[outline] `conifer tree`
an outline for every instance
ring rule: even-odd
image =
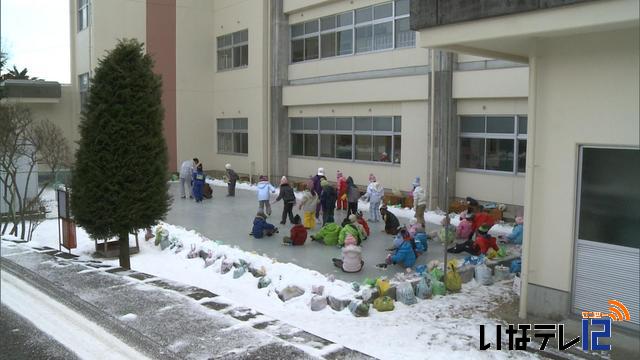
[[[81,137],[79,143],[72,180],[71,206],[76,222],[95,239],[119,238],[119,258],[121,268],[130,268],[128,237],[131,232],[146,228],[163,218],[169,209],[167,151],[163,130],[163,110],[161,102],[162,85],[160,77],[152,72],[153,62],[151,57],[143,52],[143,45],[135,40],[120,40],[116,47],[100,60],[93,77],[86,108],[83,112],[79,128]]]

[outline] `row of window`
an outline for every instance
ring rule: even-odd
[[[226,118],[224,119],[217,119],[217,135],[218,153],[231,154],[237,154],[244,155],[248,154],[248,118]]]
[[[217,69],[218,71],[236,68],[240,68],[248,66],[248,30],[244,30],[217,37]]]
[[[84,29],[88,27],[90,18],[89,13],[89,0],[78,0],[77,5],[77,31],[79,32]]]
[[[409,29],[409,16],[410,0],[396,0],[396,1],[362,8],[293,25],[290,26],[291,42],[291,62],[297,62],[380,50],[415,46],[415,32]]]
[[[290,118],[291,155],[321,158],[331,158],[358,161],[373,161],[399,164],[401,160],[401,118],[397,116],[376,116],[372,117],[320,117]]]
[[[460,116],[459,168],[516,173],[524,173],[526,160],[527,126],[527,116]]]

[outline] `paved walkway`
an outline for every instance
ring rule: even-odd
[[[340,257],[340,249],[308,240],[303,247],[281,246],[283,236],[288,235],[291,226],[288,222],[285,226],[279,224],[283,206],[282,201],[273,206],[272,214],[268,221],[275,224],[281,232],[270,238],[256,239],[248,235],[258,206],[255,192],[248,190],[236,190],[236,197],[226,197],[226,188],[213,186],[214,198],[200,203],[180,198],[178,183],[172,183],[170,190],[175,199],[167,217],[166,222],[195,230],[213,240],[220,240],[226,244],[236,245],[241,249],[267,255],[281,262],[291,262],[303,267],[315,270],[323,274],[334,273],[337,278],[347,281],[362,281],[365,277],[374,278],[383,275],[391,277],[396,271],[402,271],[401,266],[393,266],[384,271],[376,268],[375,265],[383,262],[387,253],[386,249],[392,246],[393,237],[382,232],[384,227],[383,223],[370,223],[371,235],[363,244],[363,258],[366,264],[360,273],[352,274],[345,273],[334,267],[330,258]],[[438,242],[429,242],[429,248],[427,253],[418,258],[417,264],[425,264],[434,259],[443,260],[443,246]],[[341,223],[347,211],[336,211],[335,219],[337,223]],[[439,227],[428,224],[428,232]],[[321,225],[317,224],[316,229],[310,231],[310,235],[318,231]],[[399,218],[401,223],[407,224],[409,219]]]

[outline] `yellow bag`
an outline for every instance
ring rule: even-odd
[[[376,281],[375,286],[377,287],[379,294],[379,296],[385,296],[390,287],[390,283],[388,279],[384,279],[378,278]]]
[[[445,285],[447,289],[448,290],[452,292],[456,292],[460,291],[462,282],[461,277],[457,272],[455,267],[451,266],[450,265],[450,270],[446,273],[444,281]]]
[[[488,259],[492,259],[496,258],[497,254],[497,252],[492,248],[487,251],[486,256]]]

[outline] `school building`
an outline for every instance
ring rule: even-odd
[[[70,0],[72,84],[67,87],[70,99],[58,103],[72,114],[58,120],[71,140],[77,140],[77,122],[98,60],[121,38],[138,38],[154,58],[156,70],[163,78],[166,138],[173,172],[185,158],[199,157],[208,171],[221,171],[228,162],[241,174],[307,178],[322,166],[331,181],[339,169],[363,186],[372,172],[388,190],[407,190],[417,175],[428,189],[431,208],[446,209],[452,198],[470,196],[482,201],[505,203],[510,216],[525,213],[523,312],[559,317],[584,310],[606,311],[610,295],[626,304],[632,314],[632,326],[638,326],[639,191],[638,138],[638,2],[634,0],[493,2],[489,1],[381,0]]]

